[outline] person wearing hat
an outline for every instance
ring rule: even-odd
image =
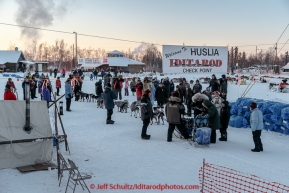
[[[4,96],[4,100],[17,100],[15,95],[12,91],[11,92],[12,88],[9,84],[6,84],[5,89]]]
[[[214,104],[218,111],[218,112],[220,116],[220,112],[222,105],[221,107],[221,102],[222,104],[223,100],[220,96],[220,94],[217,90],[216,92],[215,90],[214,95],[212,98],[211,102]]]
[[[205,91],[203,91],[203,95],[204,94],[208,97],[211,102],[212,99],[212,95],[213,95],[211,91],[210,87],[207,87]]]
[[[220,131],[221,137],[218,139],[221,141],[227,141],[227,130],[230,117],[230,109],[228,101],[223,101],[222,103],[222,107],[220,111],[220,126],[221,124]]]
[[[212,92],[217,91],[218,91],[219,87],[218,81],[217,80],[215,74],[213,74],[211,79],[210,82],[209,87],[210,87]]]
[[[185,108],[183,104],[182,105],[181,100],[179,97],[179,93],[175,91],[176,92],[173,92],[171,97],[169,98],[165,108],[165,112],[167,119],[167,121],[169,124],[167,136],[167,142],[171,142],[172,140],[172,135],[176,126],[178,129],[185,139],[189,139],[192,138],[192,137],[188,135],[187,131],[185,130],[184,126],[181,121],[181,115],[185,113]]]
[[[153,115],[152,104],[150,99],[151,93],[152,92],[148,89],[145,89],[143,95],[141,99],[141,118],[143,122],[143,125],[141,134],[141,138],[145,140],[149,140],[150,139],[150,135],[147,135],[147,129],[151,119]]]
[[[227,81],[226,76],[227,75],[223,74],[221,79],[220,80],[220,91],[221,97],[225,100],[226,100],[227,92]]]
[[[95,83],[95,88],[96,96],[101,97],[103,92],[102,83],[102,79],[99,79],[98,82]]]
[[[199,80],[196,80],[196,82],[194,86],[193,85],[193,90],[192,91],[194,96],[196,93],[201,93],[202,89],[202,86],[199,82]]]
[[[66,106],[66,111],[71,112],[70,105],[71,107],[71,99],[73,98],[72,91],[71,80],[72,79],[68,78],[65,83],[65,90]]]
[[[136,91],[135,87],[136,85],[135,78],[132,78],[131,82],[130,83],[130,88],[133,96],[134,96]]]
[[[165,103],[166,97],[167,99],[167,94],[166,90],[163,85],[161,82],[155,92],[155,98],[157,102],[157,105],[160,107],[164,105]]]
[[[111,84],[109,83],[107,83],[107,85],[103,94],[103,98],[105,107],[107,110],[107,115],[106,124],[114,124],[114,122],[115,121],[111,120],[111,117],[113,113],[114,104],[114,100],[118,99],[117,98],[116,94],[113,92],[112,92],[111,88]]]
[[[24,81],[22,82],[23,96],[23,100],[26,100],[25,95],[25,83],[29,81],[29,77],[27,75],[24,79]]]
[[[8,80],[6,84],[9,84],[11,88],[12,92],[16,92],[17,89],[16,88],[13,81],[12,82],[12,78],[8,78]]]
[[[251,114],[250,117],[250,123],[253,137],[254,145],[255,143],[255,148],[250,150],[253,152],[258,152],[263,151],[263,147],[262,142],[260,136],[261,138],[261,132],[263,128],[263,116],[262,112],[258,109],[256,102],[252,102],[250,105]]]
[[[201,104],[208,110],[208,127],[211,128],[211,134],[210,143],[216,143],[216,130],[220,129],[220,119],[219,114],[215,106],[208,100],[203,100],[205,101]]]

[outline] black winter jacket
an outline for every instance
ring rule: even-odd
[[[225,105],[225,107],[222,107],[220,113],[220,120],[221,128],[225,129],[228,128],[228,125],[230,117],[230,109],[228,101],[223,101],[222,103],[226,104]]]

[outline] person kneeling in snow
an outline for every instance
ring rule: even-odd
[[[216,143],[216,130],[220,128],[220,119],[219,114],[216,107],[208,100],[203,100],[205,101],[201,104],[207,109],[208,109],[208,127],[211,128],[211,136],[210,143]]]
[[[173,92],[171,98],[170,96],[169,101],[166,105],[165,112],[167,119],[167,121],[169,124],[167,136],[167,142],[171,142],[172,140],[172,135],[174,131],[174,130],[176,126],[185,139],[187,139],[192,138],[192,137],[188,135],[187,131],[185,130],[184,126],[181,121],[181,114],[183,114],[185,113],[185,109],[183,103],[182,105],[181,100],[179,97],[179,93],[177,92]]]

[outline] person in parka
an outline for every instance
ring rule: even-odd
[[[256,102],[252,102],[250,105],[251,114],[250,117],[250,123],[253,137],[254,145],[255,143],[255,148],[250,150],[253,152],[258,152],[263,151],[263,146],[260,136],[261,138],[261,134],[263,127],[263,114],[257,107],[257,106]]]
[[[153,115],[152,104],[150,100],[151,91],[149,89],[145,89],[143,95],[141,99],[141,118],[143,122],[143,125],[141,134],[141,138],[145,140],[149,140],[150,139],[150,135],[147,135],[147,129],[150,122],[151,118]]]
[[[170,78],[166,77],[163,82],[163,85],[165,89],[167,94],[166,98],[169,98],[170,94],[170,84],[169,79]]]
[[[114,122],[115,121],[111,120],[112,113],[113,115],[114,102],[113,100],[117,99],[117,97],[114,92],[113,93],[111,89],[111,85],[112,84],[108,83],[103,94],[103,98],[105,107],[107,110],[107,115],[106,124],[114,124]]]
[[[134,96],[136,91],[135,87],[136,85],[135,78],[132,78],[131,82],[130,83],[130,88],[133,96]]]
[[[191,110],[192,100],[192,93],[191,88],[186,87],[188,88],[186,88],[185,98],[185,102],[187,106],[187,115],[190,116],[191,116],[192,112]]]
[[[199,82],[199,80],[196,80],[196,82],[194,86],[193,85],[193,89],[192,92],[194,96],[196,93],[201,93],[202,89],[202,86]]]
[[[103,92],[102,83],[102,79],[99,79],[98,82],[95,83],[95,88],[96,96],[97,96],[101,97]]]
[[[152,84],[147,77],[145,77],[143,83],[143,91],[147,89],[150,89],[148,90],[152,91]]]
[[[220,119],[219,114],[215,106],[208,100],[203,100],[205,101],[201,104],[208,110],[208,127],[211,128],[211,134],[210,143],[216,143],[216,129],[217,131],[220,127]]]
[[[206,108],[205,110],[202,104],[204,100],[208,100],[209,99],[205,94],[197,93],[192,97],[192,108],[194,111],[194,116],[196,119],[197,115],[201,114],[205,114],[206,112]]]
[[[161,82],[156,90],[155,94],[155,98],[157,102],[158,107],[159,106],[163,106],[166,100],[167,94],[166,90]]]
[[[174,130],[176,126],[185,139],[187,139],[192,138],[190,137],[185,129],[184,124],[182,124],[181,115],[185,113],[185,109],[183,103],[182,105],[181,100],[179,97],[179,93],[177,92],[173,92],[171,97],[169,98],[168,103],[167,103],[165,108],[165,112],[167,119],[167,121],[169,124],[167,136],[167,142],[171,142],[172,140],[172,135],[174,131]]]
[[[137,101],[140,102],[141,100],[143,88],[143,84],[140,79],[139,77],[135,86],[136,92]]]
[[[174,83],[172,78],[170,81],[170,94],[169,92],[170,96],[168,97],[170,97],[172,93],[173,93],[175,88]]]
[[[227,92],[227,80],[225,75],[223,74],[221,79],[220,80],[220,93],[223,99],[226,100]]]
[[[220,130],[221,138],[218,139],[221,141],[227,141],[227,130],[229,122],[230,116],[230,109],[228,101],[223,101],[222,103],[222,107],[220,113],[220,126],[221,124]]]
[[[219,87],[218,80],[217,80],[215,75],[213,73],[212,78],[210,81],[209,87],[211,88],[211,92],[218,91]]]
[[[71,83],[71,79],[69,78],[68,78],[65,83],[65,90],[66,106],[66,111],[71,112],[70,105],[71,107],[71,100],[73,97],[73,95]]]
[[[219,96],[219,92],[217,90],[216,92],[215,90],[214,95],[212,98],[211,102],[214,104],[218,111],[218,112],[220,116],[220,111],[222,107],[222,104],[221,106],[223,99]]]

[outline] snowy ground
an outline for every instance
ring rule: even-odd
[[[103,184],[139,184],[156,185],[160,184],[179,185],[199,185],[198,173],[204,157],[206,162],[231,168],[246,173],[255,175],[270,181],[289,185],[288,161],[289,147],[288,143],[289,137],[274,132],[262,131],[262,137],[264,152],[254,153],[249,150],[254,147],[250,129],[228,128],[228,142],[218,142],[207,148],[196,148],[183,141],[175,138],[171,144],[166,141],[167,130],[168,124],[162,125],[149,125],[148,132],[151,136],[151,140],[141,140],[140,136],[142,124],[140,118],[130,117],[130,113],[120,113],[115,109],[112,117],[115,121],[115,125],[105,125],[106,110],[96,108],[96,103],[78,102],[73,101],[71,106],[72,112],[65,112],[62,117],[68,138],[71,155],[65,152],[64,144],[61,142],[61,150],[65,158],[73,159],[79,166],[81,170],[93,174],[93,178],[87,181],[88,185],[94,184],[96,186]],[[15,169],[0,170],[0,193],[11,193],[24,192],[37,193],[41,192],[46,193],[64,192],[68,176],[67,171],[64,175],[62,183],[58,188],[57,170],[34,172],[23,174]],[[269,92],[267,83],[256,83],[250,91],[247,96],[263,99],[268,99],[288,102],[288,94]],[[228,101],[234,101],[240,97],[247,86],[243,85],[239,86],[229,83]],[[83,92],[94,93],[94,81],[89,81],[86,76],[83,86]],[[13,78],[14,83],[18,89],[19,99],[23,99],[22,94],[21,82]],[[169,75],[169,77],[185,77],[196,80],[198,75],[185,74],[187,75]],[[91,189],[91,192],[128,192],[128,190],[101,190]],[[0,77],[0,88],[4,89],[7,78]],[[159,192],[159,190],[134,190],[129,192]],[[131,95],[123,98],[132,102],[136,99]],[[199,192],[199,190],[180,190],[180,192]],[[163,190],[163,192],[179,192],[176,190]],[[85,192],[78,186],[76,192]],[[199,77],[211,77],[203,74]],[[56,163],[56,154],[52,162]],[[51,78],[54,87],[55,79]],[[60,94],[65,93],[62,87]],[[64,88],[64,79],[62,79],[62,84]],[[204,89],[208,85],[202,85]],[[3,101],[3,94],[0,98]]]

